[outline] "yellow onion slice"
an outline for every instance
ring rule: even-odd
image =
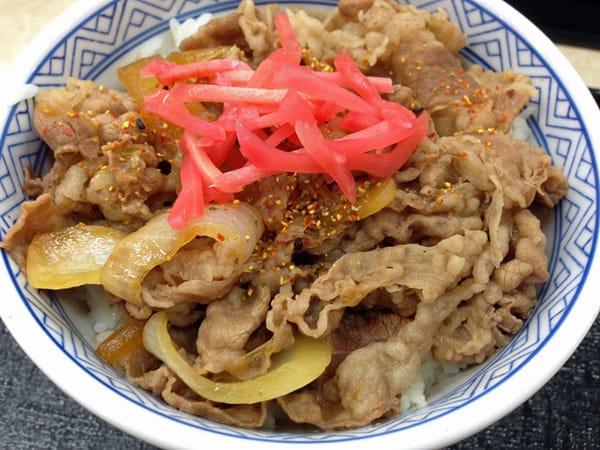
[[[115,247],[127,234],[123,231],[105,226],[79,224],[56,231],[35,235],[27,251],[26,264],[27,279],[32,287],[40,289],[63,289],[88,284],[100,284],[100,273],[103,265]]]
[[[270,400],[287,394],[307,385],[321,375],[329,364],[331,359],[331,348],[326,340],[297,336],[293,345],[273,356],[271,369],[264,374],[248,380],[228,382],[217,382],[203,376],[181,356],[173,344],[168,331],[167,316],[165,312],[157,312],[149,319],[144,328],[144,347],[162,361],[190,388],[200,396],[214,402],[230,404],[250,404]]]
[[[355,206],[357,209],[358,218],[363,219],[381,210],[387,206],[394,200],[397,188],[393,178],[388,178],[384,180],[375,182],[364,195],[357,199]]]
[[[247,353],[242,357],[233,365],[227,368],[227,372],[239,379],[251,378],[251,377],[256,376],[263,367],[267,367],[270,362],[271,355],[277,351],[278,347],[276,343],[273,339],[271,339]]]
[[[137,348],[143,344],[143,332],[145,321],[134,319],[130,319],[118,328],[97,347],[96,354],[108,363],[112,365],[120,359],[130,354]]]
[[[190,221],[184,229],[174,230],[168,223],[168,212],[162,213],[152,218],[140,228],[120,241],[109,256],[101,272],[101,282],[105,289],[114,295],[134,304],[142,304],[141,283],[150,270],[173,257],[178,250],[197,236],[206,236],[215,240],[214,250],[219,260],[238,261],[241,265],[248,259],[263,231],[263,226],[258,212],[251,205],[241,202],[233,205],[229,204],[211,205],[206,208],[203,215]]]

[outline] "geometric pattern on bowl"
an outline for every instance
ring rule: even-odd
[[[34,319],[56,345],[94,379],[125,398],[172,420],[213,432],[259,440],[308,442],[356,439],[376,434],[394,433],[444,415],[473,401],[500,384],[538,352],[552,336],[578,298],[579,289],[588,275],[597,228],[598,178],[596,162],[591,152],[588,130],[583,129],[579,112],[572,104],[566,82],[557,78],[537,52],[499,17],[467,0],[415,0],[408,3],[430,11],[443,7],[453,22],[458,23],[469,36],[468,47],[461,54],[465,61],[498,71],[509,67],[532,78],[537,91],[531,102],[533,112],[528,121],[534,142],[546,149],[555,164],[563,167],[570,184],[569,194],[554,211],[551,223],[547,223],[550,278],[543,288],[538,306],[519,334],[498,354],[473,372],[470,377],[426,406],[394,419],[355,430],[298,435],[293,433],[243,430],[191,416],[171,408],[158,399],[134,386],[96,357],[92,348],[74,325],[69,313],[55,296],[30,288],[23,275],[12,261],[3,253],[3,260],[24,302]],[[63,85],[68,76],[115,82],[113,70],[142,43],[168,30],[168,18],[175,17],[181,20],[207,12],[219,13],[235,9],[238,1],[182,0],[162,1],[159,5],[140,0],[115,1],[104,7],[97,16],[84,22],[71,33],[63,38],[33,72],[29,81],[42,87]],[[0,146],[0,229],[3,236],[18,215],[18,208],[24,197],[20,189],[23,179],[22,167],[28,166],[39,172],[47,161],[45,148],[33,130],[31,118],[33,103],[28,99],[13,107]],[[329,6],[337,4],[331,0],[322,0],[304,3]]]

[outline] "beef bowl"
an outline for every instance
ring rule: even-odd
[[[57,386],[102,419],[140,439],[164,448],[194,448],[198,445],[265,449],[291,444],[344,449],[402,443],[402,448],[438,448],[464,439],[508,414],[550,380],[584,338],[600,309],[597,256],[599,112],[583,82],[554,45],[534,25],[504,2],[485,0],[343,1],[279,2],[121,0],[77,2],[41,33],[15,66],[1,128],[2,320],[26,353]]]

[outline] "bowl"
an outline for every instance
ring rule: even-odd
[[[530,318],[508,345],[484,363],[459,373],[424,406],[394,418],[355,429],[325,432],[248,430],[217,423],[175,410],[153,396],[137,388],[95,355],[91,326],[83,310],[49,292],[33,290],[11,257],[3,251],[0,278],[5,294],[0,306],[2,320],[24,351],[53,382],[82,405],[107,422],[144,441],[166,448],[195,448],[198,444],[259,449],[275,448],[285,444],[310,444],[312,448],[355,448],[402,443],[404,448],[437,448],[457,442],[492,424],[529,398],[557,372],[587,333],[600,309],[598,280],[590,275],[600,270],[597,253],[599,187],[597,155],[600,150],[600,135],[593,131],[600,122],[600,114],[583,82],[561,53],[534,25],[506,3],[490,0],[416,0],[407,2],[432,12],[442,7],[468,36],[467,46],[459,53],[466,63],[497,71],[509,68],[532,78],[536,92],[530,103],[531,116],[526,120],[534,143],[545,148],[555,165],[562,166],[571,188],[544,225],[548,238],[549,279],[542,287],[538,303]],[[32,85],[43,87],[62,86],[68,76],[94,80],[106,86],[118,86],[114,70],[139,52],[140,46],[168,33],[171,17],[182,21],[204,13],[223,14],[236,9],[237,1],[189,1],[108,0],[77,2],[43,30],[14,66],[11,90],[15,101],[1,111],[0,207],[1,227],[3,237],[19,215],[19,206],[25,199],[20,187],[24,180],[23,165],[42,171],[47,161],[46,148],[33,130],[32,119],[33,102],[28,93]],[[310,0],[278,3],[327,7],[337,4],[332,0]]]

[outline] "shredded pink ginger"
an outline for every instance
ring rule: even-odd
[[[319,72],[302,65],[302,49],[297,41],[287,15],[281,12],[274,17],[281,47],[275,50],[254,70],[241,60],[219,59],[182,64],[153,59],[143,70],[143,76],[155,76],[161,84],[173,86],[169,90],[161,89],[143,99],[146,111],[184,128],[180,142],[183,158],[180,173],[182,186],[169,217],[169,223],[175,229],[183,228],[189,220],[202,215],[205,205],[211,202],[233,201],[233,193],[262,178],[281,173],[321,173],[329,175],[350,202],[356,201],[354,172],[361,172],[377,178],[389,178],[405,163],[427,132],[428,118],[426,113],[417,116],[402,105],[383,99],[380,94],[391,94],[393,87],[390,78],[365,76],[347,53],[340,53],[334,60],[335,72]],[[209,121],[192,114],[185,104],[191,102],[217,102],[223,105],[222,113],[215,121]],[[328,130],[334,130],[343,137],[327,138]],[[203,83],[187,83],[191,79],[202,79]],[[222,171],[225,164],[230,170]]]

